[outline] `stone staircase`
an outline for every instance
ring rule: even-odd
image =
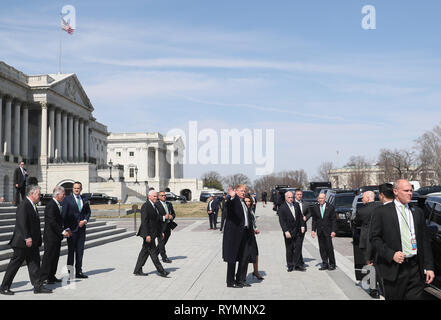
[[[136,233],[133,232],[128,232],[123,228],[118,228],[114,223],[103,221],[98,221],[94,218],[90,218],[87,225],[85,247],[86,249],[92,247],[101,245],[132,236]],[[13,250],[8,244],[13,234],[15,223],[15,217],[16,207],[0,207],[0,272],[5,271],[9,262],[9,261],[13,254]],[[44,222],[44,207],[38,207],[40,215],[42,235],[43,234]],[[66,239],[62,240],[61,255],[66,255],[68,250]],[[40,249],[41,257],[43,254],[43,245]]]

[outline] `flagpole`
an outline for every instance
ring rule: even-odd
[[[59,28],[59,63],[58,74],[61,74],[61,62],[62,46],[62,31],[60,26]],[[61,19],[62,15],[60,12],[60,17]]]

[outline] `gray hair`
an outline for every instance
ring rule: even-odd
[[[53,196],[54,198],[58,195],[64,192],[65,192],[65,191],[64,187],[60,186],[56,186],[53,190]]]
[[[27,188],[27,194],[28,196],[35,193],[37,191],[41,191],[41,187],[37,185],[29,185]]]
[[[290,193],[292,197],[293,196],[295,195],[290,191],[289,191],[285,193],[285,199],[287,199]]]
[[[152,196],[158,193],[158,192],[154,190],[150,190],[148,194],[150,196]]]

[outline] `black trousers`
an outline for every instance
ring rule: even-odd
[[[161,256],[163,260],[167,258],[167,256],[165,246],[166,245],[171,234],[171,229],[167,226],[164,232],[164,237],[162,240],[161,237],[158,241],[158,249]]]
[[[291,238],[287,238],[284,236],[286,252],[286,259],[288,268],[300,266],[300,261],[302,246],[303,239],[299,236],[298,235],[296,236]]]
[[[26,186],[22,186],[24,187],[16,187],[15,200],[16,206],[18,206],[21,200],[25,199]],[[20,201],[20,197],[21,195],[21,199]]]
[[[142,248],[138,256],[137,262],[134,271],[134,273],[142,272],[142,269],[146,262],[149,256],[150,256],[154,265],[158,272],[163,273],[164,269],[161,264],[158,257],[158,252],[159,252],[158,248],[155,243],[155,239],[154,238],[149,242],[151,243],[147,243],[144,238]]]
[[[68,254],[67,265],[73,266],[75,260],[75,267],[76,273],[82,273],[82,266],[84,250],[85,241],[86,233],[86,227],[84,226],[83,228],[79,228],[77,232],[73,232],[71,237],[67,238],[68,250]]]
[[[56,241],[52,242],[44,243],[44,253],[41,266],[40,273],[40,280],[42,281],[54,279],[57,269],[59,259],[60,255],[61,243],[60,241]]]
[[[301,265],[305,264],[304,263],[302,252],[303,244],[306,232],[305,230],[305,233],[301,233],[299,236],[300,240],[299,239],[300,247],[300,253],[299,264]]]
[[[227,263],[227,284],[232,284],[236,281],[245,281],[246,279],[247,270],[250,258],[249,255],[249,240],[248,231],[244,229],[242,236],[241,242],[239,246],[238,257],[238,266],[236,272],[236,262],[232,262]]]
[[[27,265],[31,283],[34,287],[38,287],[42,284],[39,279],[40,277],[40,255],[38,247],[33,247],[29,248],[13,248],[14,253],[9,263],[1,285],[1,289],[9,289],[17,272],[22,265],[25,260]]]
[[[323,263],[326,267],[328,265],[332,266],[336,266],[334,251],[332,241],[330,234],[324,234],[324,232],[321,232],[317,234],[318,238],[320,255]]]
[[[419,269],[417,257],[406,260],[399,267],[397,279],[394,281],[389,281],[383,278],[383,283],[385,292],[384,292],[386,300],[419,300],[423,299],[424,287],[424,283],[419,273]]]
[[[223,211],[221,217],[221,222],[220,231],[222,231],[225,223],[226,217],[226,212]]]
[[[217,226],[218,215],[218,211],[215,211],[213,215],[214,215],[214,219],[213,217],[214,221],[214,227],[216,230]]]
[[[209,219],[210,229],[215,229],[216,227],[216,218],[215,213],[212,213],[208,215]]]

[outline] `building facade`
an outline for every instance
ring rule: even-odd
[[[75,74],[61,74],[27,75],[0,60],[0,195],[4,196],[6,201],[11,201],[13,197],[13,173],[20,161],[24,161],[30,177],[36,178],[44,193],[50,193],[56,185],[68,186],[76,180],[82,181],[84,192],[90,191],[90,183],[102,181],[99,176],[98,171],[100,165],[105,165],[107,157],[107,127],[97,121],[93,116],[93,107],[90,101]]]

